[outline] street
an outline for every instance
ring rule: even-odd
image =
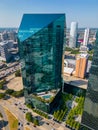
[[[2,122],[3,127],[4,125],[5,130],[9,130],[9,126],[7,117],[4,110],[2,106],[0,104],[0,112],[2,113],[4,122]]]
[[[0,79],[1,79],[9,75],[10,74],[11,74],[20,69],[20,64],[18,63],[14,64],[16,63],[9,65],[10,66],[5,69],[0,70]]]
[[[7,109],[17,118],[19,123],[17,124],[19,124],[18,127],[19,130],[24,130],[25,126],[28,126],[29,129],[30,128],[32,130],[50,130],[54,128],[54,130],[68,130],[68,128],[65,128],[65,126],[54,121],[49,119],[44,118],[35,113],[30,109],[25,106],[27,105],[24,105],[24,98],[16,99],[18,98],[11,97],[10,99],[6,100],[1,100],[0,103],[3,107]],[[34,127],[33,123],[29,123],[29,125],[28,125],[28,121],[25,119],[25,115],[27,112],[31,112],[34,118],[35,117],[39,117],[40,125],[35,127]],[[7,128],[6,130],[8,130]]]

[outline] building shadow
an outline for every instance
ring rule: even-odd
[[[6,100],[10,99],[10,95],[4,95],[6,96],[2,99]]]
[[[73,84],[74,85],[75,83],[75,86],[87,85],[88,82],[83,80],[74,80],[69,82],[71,83],[69,84]]]
[[[41,121],[43,118],[39,116],[35,116],[35,118]]]
[[[45,122],[44,121],[40,121],[39,124],[39,126],[42,126]]]
[[[77,86],[80,86],[72,83],[71,85],[70,83],[68,84],[69,83],[64,83],[63,93],[64,92],[74,95],[79,96],[85,96],[86,90],[87,89],[84,89]],[[85,85],[85,82],[83,82],[82,81],[82,86],[83,84],[84,83]]]

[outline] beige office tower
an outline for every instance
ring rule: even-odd
[[[76,65],[75,76],[80,78],[84,78],[86,73],[88,60],[88,55],[86,54],[81,54],[77,56],[76,61]]]

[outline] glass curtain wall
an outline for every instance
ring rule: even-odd
[[[25,90],[25,95],[29,93],[35,93],[47,91],[54,89],[57,89],[61,87],[62,80],[61,76],[62,68],[62,61],[63,45],[64,33],[65,15],[63,14],[57,16],[57,14],[53,14],[49,15],[49,17],[53,17],[53,15],[56,15],[56,18],[52,20],[52,21],[42,28],[38,29],[38,27],[34,26],[34,32],[36,32],[24,40],[21,41],[20,38],[22,34],[21,27],[18,34],[19,36],[19,50],[21,62],[21,66],[23,83]],[[27,37],[25,33],[25,31],[23,31],[24,38],[25,37]],[[39,24],[41,21],[40,19]]]
[[[87,91],[84,105],[84,110],[82,120],[82,125],[86,126],[89,129],[94,130],[98,130],[98,33],[97,31],[96,37],[96,41],[95,45],[93,58],[92,63],[91,69],[90,70],[90,74],[89,78]]]

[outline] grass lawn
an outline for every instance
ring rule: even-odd
[[[5,110],[5,111],[7,115],[9,124],[10,130],[17,130],[18,128],[18,121],[14,115],[9,111],[6,109]]]

